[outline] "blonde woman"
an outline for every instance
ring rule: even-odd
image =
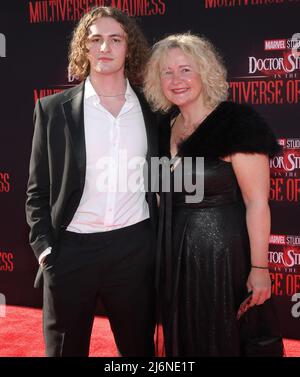
[[[166,354],[170,356],[237,356],[242,354],[240,337],[236,316],[239,305],[247,293],[252,291],[251,306],[259,305],[270,298],[271,288],[267,257],[270,226],[270,212],[268,203],[269,187],[269,157],[278,151],[276,139],[262,118],[248,106],[227,102],[228,86],[226,79],[226,70],[216,50],[208,40],[191,34],[169,36],[155,44],[147,68],[144,92],[153,109],[162,113],[160,128],[160,156],[180,158],[180,162],[172,167],[173,186],[169,192],[161,192],[161,199],[158,256],[159,283]],[[204,199],[195,203],[187,202],[186,197],[192,193],[184,190],[185,184],[181,191],[175,190],[178,169],[182,169],[182,181],[192,176],[194,182],[200,182],[203,172],[196,164],[196,157],[204,157]],[[193,162],[189,168],[185,157],[191,157]]]

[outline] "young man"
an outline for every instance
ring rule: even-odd
[[[47,356],[88,356],[89,346],[97,297],[101,299],[111,326],[119,352],[123,356],[152,356],[154,352],[153,338],[154,328],[154,291],[153,287],[154,249],[154,198],[149,191],[146,195],[142,184],[135,185],[135,189],[129,187],[130,175],[142,176],[144,165],[133,163],[157,155],[157,132],[155,118],[141,94],[130,85],[140,83],[147,53],[147,46],[144,38],[134,21],[113,7],[98,7],[83,16],[75,30],[71,44],[69,72],[83,82],[76,87],[38,101],[35,110],[35,126],[26,203],[27,221],[31,228],[30,243],[40,264],[37,285],[42,274],[44,283],[44,331]],[[124,178],[128,176],[126,189],[124,191]]]

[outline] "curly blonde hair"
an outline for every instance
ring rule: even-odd
[[[88,51],[87,46],[87,38],[89,34],[89,27],[98,19],[104,17],[110,17],[117,21],[122,27],[126,33],[127,45],[127,52],[125,64],[125,75],[133,85],[141,85],[143,81],[143,76],[144,70],[148,56],[148,44],[142,32],[135,21],[117,9],[112,7],[95,7],[83,16],[74,30],[69,49],[69,60],[68,73],[80,81],[84,80],[90,73],[90,64],[87,55]]]
[[[177,48],[181,49],[186,55],[191,57],[196,64],[203,85],[204,103],[209,107],[213,108],[221,102],[227,99],[228,95],[228,84],[226,80],[227,73],[221,57],[211,43],[206,38],[197,36],[190,33],[179,34],[171,35],[159,41],[153,46],[151,55],[146,68],[144,84],[144,92],[147,99],[154,111],[167,112],[173,105],[165,96],[162,90],[160,76],[160,71],[161,65],[167,53],[170,49]]]

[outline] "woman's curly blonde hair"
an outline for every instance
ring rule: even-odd
[[[110,7],[97,7],[94,8],[83,16],[74,30],[69,49],[69,60],[68,73],[80,81],[84,80],[90,73],[90,64],[87,56],[88,50],[86,44],[90,26],[98,19],[104,17],[110,17],[117,21],[122,27],[126,33],[127,47],[127,52],[125,64],[125,75],[133,85],[141,85],[143,81],[143,76],[144,70],[148,56],[148,44],[142,32],[134,20],[123,13],[116,8]]]
[[[203,86],[204,101],[207,106],[213,108],[221,102],[227,99],[228,95],[228,84],[226,80],[227,72],[220,56],[212,44],[205,38],[189,33],[171,35],[161,40],[154,45],[146,68],[144,84],[144,92],[147,99],[154,111],[167,112],[173,105],[165,96],[162,90],[160,78],[160,73],[161,65],[167,53],[170,49],[177,48],[181,49],[185,54],[189,56],[195,61]]]

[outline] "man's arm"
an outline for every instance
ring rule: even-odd
[[[34,112],[34,131],[29,170],[29,177],[27,189],[26,214],[27,221],[30,227],[30,234],[29,239],[32,247],[37,258],[49,247],[53,244],[52,240],[51,223],[49,199],[50,197],[50,189],[49,166],[48,156],[47,133],[47,129],[41,104],[38,99]]]

